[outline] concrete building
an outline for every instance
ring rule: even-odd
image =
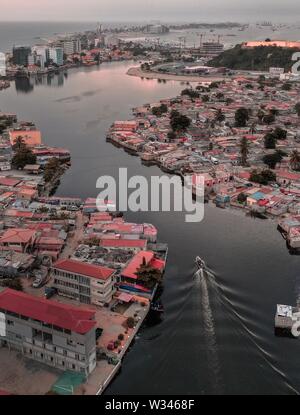
[[[36,297],[10,289],[6,289],[0,292],[0,346],[19,351],[26,357],[63,370],[69,370],[81,373],[87,376],[96,368],[96,352],[95,311],[88,310]]]
[[[151,24],[153,25],[148,25],[146,29],[146,32],[152,34],[162,34],[169,33],[169,28],[167,26],[159,24]]]
[[[59,295],[65,296],[76,300],[82,303],[98,305],[102,306],[111,302],[113,294],[115,293],[115,270],[96,265],[86,263],[75,260],[67,259],[57,261],[53,266],[54,282],[54,286],[57,290]]]
[[[63,50],[66,55],[70,55],[81,52],[81,43],[80,39],[67,39],[62,41],[62,46]]]
[[[31,48],[26,46],[19,46],[13,48],[13,62],[15,65],[26,66],[28,65],[28,58],[31,53]]]
[[[46,68],[45,67],[46,62],[45,58],[43,54],[41,55],[37,54],[37,52],[33,51],[28,57],[28,66],[30,66],[34,65],[38,66],[42,69]]]
[[[49,48],[49,59],[53,61],[53,63],[59,66],[62,66],[64,62],[64,52],[63,48],[59,47],[52,47],[54,48]]]
[[[36,45],[32,47],[32,52],[36,52],[37,55],[42,55],[46,62],[49,58],[49,48],[48,46],[40,45]]]
[[[201,46],[200,51],[201,55],[206,56],[216,56],[222,53],[224,49],[224,45],[222,43],[216,42],[203,42]]]

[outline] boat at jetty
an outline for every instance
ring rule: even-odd
[[[164,312],[164,308],[163,304],[159,301],[155,301],[151,303],[150,310],[158,313],[162,313]]]

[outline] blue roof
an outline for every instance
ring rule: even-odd
[[[255,194],[250,195],[250,197],[255,199],[258,200],[265,199],[265,194],[261,192],[257,191],[259,192],[253,193]]]

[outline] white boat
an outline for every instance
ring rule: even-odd
[[[206,265],[203,259],[198,256],[197,256],[195,260],[195,262],[199,270],[202,270],[206,268]]]

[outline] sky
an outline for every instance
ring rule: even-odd
[[[265,20],[278,21],[300,21],[300,0],[253,0],[249,1],[243,0],[0,0],[0,21],[109,21],[147,21],[156,19],[167,22],[172,21],[257,21]]]

